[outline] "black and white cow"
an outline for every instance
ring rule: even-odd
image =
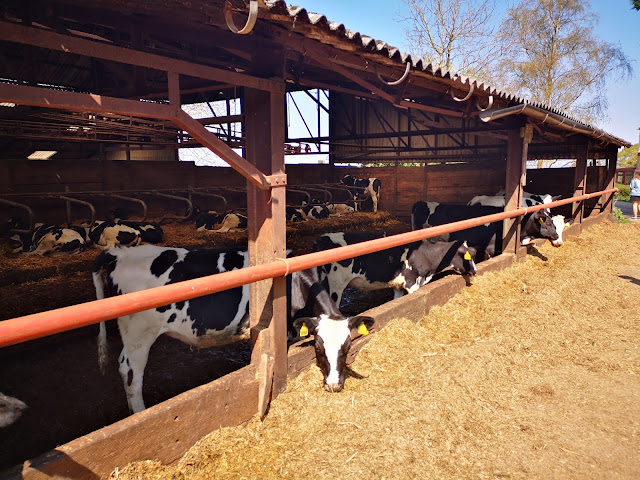
[[[444,204],[433,202],[418,201],[413,205],[411,220],[413,230],[450,223],[503,212],[504,208],[478,205],[464,205]],[[501,253],[502,249],[502,240],[503,228],[503,221],[490,223],[448,234],[441,238],[449,240],[464,240],[477,249],[477,260],[481,261],[492,257]],[[524,215],[521,221],[521,245],[529,244],[531,238],[546,238],[555,246],[560,246],[557,242],[559,237],[554,223],[550,215],[543,209]]]
[[[246,216],[233,212],[221,214],[212,211],[205,213],[201,213],[196,216],[196,227],[197,231],[212,231],[219,232],[242,231],[246,230],[248,226],[248,219]]]
[[[376,178],[359,179],[352,176],[353,175],[345,174],[341,182],[345,185],[364,188],[371,198],[373,203],[373,212],[377,212],[380,195],[381,181]],[[351,193],[356,196],[362,193],[362,191],[358,189],[352,189]],[[357,212],[357,201],[355,209]]]
[[[0,428],[9,426],[17,421],[23,413],[27,406],[24,402],[13,397],[8,396],[0,392]]]
[[[220,346],[249,338],[248,306],[249,302],[249,285],[236,288],[121,317],[117,321],[124,346],[118,362],[130,410],[136,412],[145,409],[142,393],[143,376],[150,349],[158,336],[165,334],[197,347]],[[247,250],[236,249],[216,250],[172,248],[149,245],[143,245],[126,249],[117,248],[104,251],[97,257],[93,267],[93,280],[98,300],[105,297],[102,273],[106,275],[107,295],[124,294],[247,267],[249,262]],[[329,391],[341,391],[344,381],[344,367],[349,346],[351,326],[363,322],[370,328],[374,320],[367,317],[346,318],[339,311],[326,292],[316,281],[315,273],[311,271],[295,272],[287,278],[289,312],[292,318],[298,314],[311,315],[307,320],[316,336],[316,349],[319,364],[330,366],[323,371],[325,388]],[[102,322],[98,339],[99,362],[103,372],[107,359],[106,328]],[[288,328],[294,328],[290,319]]]
[[[333,263],[319,267],[319,278],[328,289],[333,299],[339,307],[345,287],[349,285],[362,290],[376,290],[386,288],[393,288],[395,298],[412,293],[430,281],[434,275],[448,268],[452,268],[463,275],[476,275],[475,258],[476,250],[462,241],[446,242],[419,241],[409,244]],[[320,251],[384,237],[385,233],[348,233],[340,232],[321,235],[314,243],[314,251]]]
[[[304,213],[307,220],[318,219],[324,219],[329,218],[330,212],[327,206],[323,204],[310,204],[302,206]]]
[[[91,242],[99,248],[106,249],[116,246],[134,246],[139,245],[142,240],[141,232],[135,228],[122,224],[117,224],[113,222],[100,221],[96,221],[93,227],[91,227],[88,236]]]
[[[10,237],[11,247],[14,253],[27,252],[31,254],[43,255],[72,254],[78,253],[86,248],[86,236],[81,232],[76,229],[70,228],[64,228],[53,225],[49,225],[41,223],[35,223],[33,232],[25,234],[15,234]]]
[[[194,218],[196,229],[198,231],[211,230],[215,230],[222,222],[226,214],[224,213],[221,214],[214,211],[207,212],[198,212]]]
[[[135,229],[140,232],[140,237],[142,242],[151,243],[161,243],[163,240],[163,230],[159,223],[153,222],[125,220],[116,218],[114,223],[118,225],[124,225]]]
[[[301,208],[286,206],[286,220],[292,222],[301,222],[306,221],[306,216],[303,209]]]
[[[523,192],[522,207],[529,207],[541,204],[548,204],[561,198],[561,196],[553,196],[549,194],[532,194],[527,192]],[[475,196],[467,205],[475,205],[477,204],[486,206],[503,207],[505,206],[505,195],[503,190],[496,195],[492,196],[484,195]]]

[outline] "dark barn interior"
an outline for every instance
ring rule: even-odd
[[[127,0],[6,0],[0,8],[0,225],[17,218],[60,225],[108,218],[116,208],[126,208],[132,219],[160,221],[165,229],[164,245],[222,247],[248,244],[251,265],[270,262],[292,247],[297,254],[309,253],[314,237],[332,231],[386,231],[389,235],[410,230],[411,206],[419,200],[465,204],[474,196],[506,190],[506,211],[519,207],[523,191],[570,197],[612,188],[618,149],[628,143],[563,113],[412,58],[389,45],[280,0],[209,0],[140,2]],[[94,326],[0,349],[0,391],[25,398],[32,414],[0,432],[0,471],[27,460],[128,416],[115,361],[107,377],[100,376],[95,355]],[[256,369],[263,352],[274,356],[273,397],[287,385],[287,350],[283,310],[278,293],[283,277],[251,284],[253,345],[196,353],[170,339],[159,341],[149,367],[146,393],[153,405],[249,364]],[[0,252],[0,321],[95,300],[90,267],[99,250],[92,248],[73,256],[42,257],[11,253],[5,241]],[[355,200],[340,182],[345,174],[382,180],[379,210],[297,224],[285,222],[285,208],[316,198],[337,202]],[[191,217],[195,209],[240,212],[250,218],[247,233],[196,233]],[[611,195],[604,195],[556,209],[579,225],[583,220],[612,212]],[[313,101],[305,115],[317,119],[317,134],[305,123],[308,136],[287,127],[297,121],[291,95],[300,93]],[[200,166],[180,159],[180,150],[207,147],[230,166]],[[342,307],[352,315],[390,300],[392,294],[375,292],[348,300]],[[517,253],[520,224],[509,218],[505,223],[505,252]],[[193,104],[209,105],[209,116],[194,118],[180,107]],[[57,471],[71,468],[56,455],[38,461]],[[105,471],[136,454],[116,455],[95,471]],[[189,447],[185,443],[159,455],[171,460]],[[114,352],[120,348],[113,324],[109,341]],[[229,415],[228,424],[243,422],[247,412]],[[38,468],[27,466],[23,478],[38,478]],[[320,119],[326,116],[327,129],[321,132]],[[317,164],[318,154],[329,162]],[[257,411],[252,399],[249,415]]]

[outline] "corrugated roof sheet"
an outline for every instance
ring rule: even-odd
[[[413,68],[436,77],[449,79],[468,89],[472,86],[477,91],[496,96],[506,101],[530,105],[556,114],[583,125],[597,133],[605,134],[622,145],[629,145],[628,142],[603,131],[597,127],[584,123],[580,119],[574,118],[559,110],[538,102],[531,102],[524,98],[452,71],[443,69],[430,63],[423,62],[420,58],[415,59],[409,54],[401,52],[398,48],[391,46],[385,42],[346,28],[343,23],[329,21],[325,15],[309,12],[305,8],[292,5],[288,7],[284,0],[263,0],[270,14],[290,17],[291,23],[295,25],[300,23],[307,24],[331,33],[338,39],[345,40],[357,47],[361,51],[369,53],[375,53],[388,58],[400,64],[410,62]]]

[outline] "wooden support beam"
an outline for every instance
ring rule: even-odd
[[[250,311],[252,338],[255,343],[251,362],[260,362],[264,353],[273,356],[273,392],[270,396],[274,397],[286,386],[287,374],[287,313],[286,280],[282,277],[250,284]],[[247,159],[258,169],[275,178],[284,178],[284,116],[285,98],[284,94],[270,93],[253,89],[246,89],[243,104],[245,119]],[[286,236],[285,205],[286,181],[279,186],[275,186],[270,190],[262,190],[248,183],[247,188],[247,198],[249,225],[248,233],[249,241],[249,264],[256,265],[286,257]],[[270,383],[272,379],[264,377],[261,381]],[[270,389],[270,385],[263,385],[265,392]]]
[[[9,102],[17,104],[95,113],[108,113],[144,117],[171,121],[179,127],[186,131],[195,139],[221,157],[233,168],[248,179],[253,184],[262,189],[268,189],[271,182],[263,173],[228,146],[196,120],[174,104],[168,105],[109,97],[97,95],[68,92],[36,87],[0,83],[0,102]],[[168,76],[171,84],[176,88],[178,75],[174,73]],[[173,92],[174,102],[180,103]]]
[[[604,185],[604,189],[610,189],[615,187],[615,175],[617,163],[617,148],[614,147],[610,149],[607,160],[608,163]],[[601,212],[608,211],[606,212],[612,213],[613,207],[613,194],[605,195],[599,200],[602,207]]]
[[[588,149],[587,142],[578,146],[576,158],[576,166],[574,178],[574,196],[582,195],[586,193],[587,177],[587,165]],[[582,223],[582,219],[584,218],[584,202],[573,203],[572,216],[575,222]]]
[[[70,53],[143,67],[166,71],[170,71],[198,78],[268,91],[279,92],[284,92],[285,88],[284,81],[256,77],[231,71],[148,53],[128,48],[120,47],[99,42],[20,25],[13,23],[0,21],[0,40],[10,42]]]
[[[505,186],[505,211],[508,211],[520,208],[522,202],[523,188],[526,183],[526,164],[528,143],[531,141],[532,131],[532,127],[528,125],[518,130],[510,130],[508,134],[507,160]],[[517,217],[512,219],[505,219],[503,225],[503,252],[508,253],[517,253],[520,242],[520,221]]]

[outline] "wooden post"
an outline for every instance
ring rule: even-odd
[[[254,344],[252,362],[260,362],[264,353],[273,357],[273,397],[286,386],[287,370],[286,280],[282,277],[250,284],[250,310],[252,337]],[[272,93],[246,88],[244,98],[247,160],[266,175],[284,175],[284,93]],[[260,264],[285,257],[286,239],[285,208],[285,183],[267,190],[260,189],[251,182],[247,182],[249,257],[250,265]],[[263,390],[268,398],[271,387],[269,383]],[[270,379],[264,379],[268,384]]]
[[[574,178],[574,196],[586,193],[587,171],[587,161],[588,151],[587,144],[585,143],[578,146],[578,149],[576,157],[576,166]],[[572,216],[575,223],[582,223],[584,215],[584,202],[573,203]]]
[[[526,183],[526,163],[528,151],[528,145],[532,138],[533,130],[531,125],[526,125],[525,127],[509,130],[508,137],[506,174],[505,185],[505,212],[519,208],[522,202],[522,194],[523,188]],[[517,254],[520,241],[520,221],[517,217],[512,219],[505,219],[503,225],[503,252]]]
[[[604,189],[610,189],[615,187],[617,160],[617,148],[610,148],[608,155],[608,162],[606,175],[604,183]],[[601,213],[606,211],[607,212],[612,213],[613,207],[613,194],[608,195],[603,195],[600,200],[601,207]]]

